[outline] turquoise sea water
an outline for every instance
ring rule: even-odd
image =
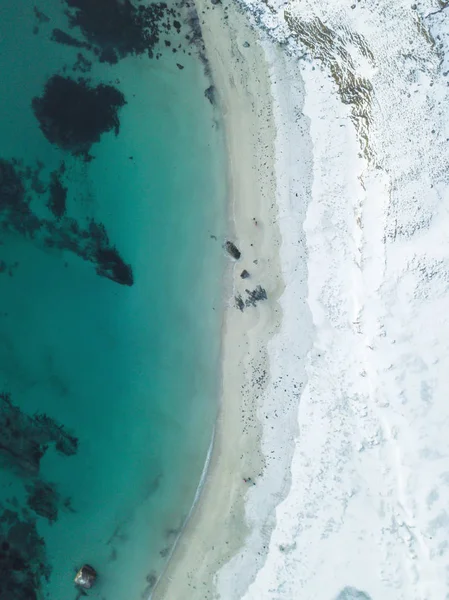
[[[148,596],[191,506],[211,440],[216,408],[220,335],[220,290],[225,196],[222,139],[216,111],[203,92],[210,85],[183,12],[166,18],[182,26],[165,29],[152,58],[139,50],[118,52],[116,63],[98,61],[99,41],[75,25],[69,29],[66,11],[75,5],[61,0],[42,0],[35,7],[26,0],[4,0],[0,6],[0,223],[0,390],[3,394],[0,415],[0,558],[2,599],[33,600],[28,592],[19,591],[20,572],[30,581],[38,598],[74,600],[78,593],[73,584],[76,568],[87,562],[99,571],[98,583],[87,595],[107,600],[137,600]],[[119,131],[106,130],[88,150],[92,159],[47,140],[32,109],[32,98],[43,97],[46,82],[56,74],[76,80],[84,76],[91,89],[103,82],[122,92],[127,103],[118,109]],[[98,256],[89,254],[92,221],[103,226],[107,243],[132,270],[133,285],[126,285],[101,274]],[[49,206],[51,180],[67,190],[64,209]],[[87,46],[75,47],[51,41],[51,31],[57,27]],[[24,189],[22,205],[17,199],[20,178]],[[26,444],[33,444],[36,451],[30,460]],[[51,421],[35,418],[36,413],[45,413]],[[103,11],[115,2],[101,0]],[[86,72],[72,70],[77,60]],[[79,62],[79,52],[93,64]]]

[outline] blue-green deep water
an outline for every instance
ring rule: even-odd
[[[38,0],[35,6],[27,0],[4,0],[0,6],[0,423],[0,596],[2,600],[45,598],[53,600],[75,600],[79,593],[72,582],[77,568],[86,563],[98,570],[98,581],[87,596],[107,600],[136,600],[148,597],[192,505],[212,437],[218,393],[223,260],[221,245],[225,220],[224,144],[202,49],[191,8],[110,0]],[[98,100],[123,99],[114,106]],[[57,82],[67,92],[57,96]]]

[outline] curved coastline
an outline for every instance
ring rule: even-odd
[[[235,308],[227,307],[223,350],[223,398],[215,445],[203,492],[158,592],[157,600],[232,600],[291,599],[300,594],[318,599],[381,598],[396,600],[440,598],[447,592],[447,440],[445,436],[448,340],[447,159],[447,28],[449,13],[429,0],[411,6],[408,2],[343,5],[336,0],[262,3],[242,0],[247,20],[232,5],[208,10],[203,0],[197,0],[216,84],[223,105],[228,138],[236,238],[247,236],[259,256],[270,245],[272,263],[263,275],[273,277],[268,302],[233,330]],[[264,182],[266,215],[265,246],[247,223],[254,205],[242,179],[257,170],[253,162],[240,159],[246,145],[252,148],[252,160],[257,161],[260,147],[270,148],[260,165],[271,170],[272,178]],[[261,47],[246,23],[250,19],[284,47],[282,52],[263,39]],[[252,358],[260,356],[269,373],[260,384],[249,376]],[[260,470],[254,486],[244,487],[240,479]],[[231,377],[239,377],[232,396]]]
[[[196,509],[198,501],[202,492],[209,468],[215,441],[215,437],[216,427],[214,427],[212,434],[211,442],[208,450],[205,462],[193,503],[181,529],[178,534],[172,546],[168,556],[165,570],[159,576],[155,584],[154,589],[157,590],[160,583],[167,576],[168,578],[167,572],[174,554],[178,545],[179,541],[185,533],[185,530],[190,521],[192,515]],[[149,600],[154,597],[150,592]]]
[[[209,6],[204,0],[195,0],[224,123],[229,163],[230,234],[242,252],[242,259],[233,266],[226,291],[222,346],[222,392],[212,454],[201,492],[165,571],[152,595],[152,600],[211,599],[219,596],[228,600],[240,599],[263,564],[273,523],[273,511],[289,490],[289,468],[297,433],[296,412],[304,376],[301,364],[291,378],[292,363],[282,365],[282,349],[291,346],[296,364],[309,350],[309,312],[291,317],[296,301],[306,305],[306,276],[287,290],[284,281],[293,272],[306,272],[306,255],[302,229],[309,183],[307,173],[300,172],[297,179],[291,178],[286,163],[306,157],[309,148],[291,144],[289,140],[305,129],[302,122],[296,122],[294,115],[301,111],[303,99],[300,78],[293,98],[287,83],[295,66],[269,42],[263,42],[257,30],[252,28],[247,15],[234,4]],[[268,300],[241,312],[235,307],[234,296],[259,283],[267,290]],[[303,245],[305,251],[297,256],[281,251],[285,242],[289,248]],[[250,272],[251,279],[245,282],[239,277],[243,268]],[[292,214],[292,203],[302,205],[298,215]],[[235,578],[235,568],[245,572]],[[252,485],[243,481],[250,476]]]

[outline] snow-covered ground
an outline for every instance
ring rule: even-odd
[[[263,410],[294,418],[281,405],[301,390],[288,493],[282,489],[275,457],[267,462],[264,480],[247,494],[247,520],[254,527],[245,547],[218,573],[218,587],[224,600],[438,600],[449,599],[449,61],[449,11],[443,2],[394,0],[300,0],[289,2],[242,1],[266,36],[283,42],[291,69],[277,75],[273,50],[267,45],[278,129],[279,222],[283,241],[281,259],[286,288],[282,298],[283,324],[270,345],[271,382],[266,390]],[[284,498],[274,511],[275,523],[258,518],[258,510],[275,489]],[[266,426],[262,447],[267,456],[283,443],[272,438],[282,430]],[[293,73],[300,73],[295,83],[305,98],[304,107],[292,90]],[[298,285],[306,289],[307,304],[300,303]],[[236,577],[253,580],[245,592]],[[288,380],[283,391],[278,388],[282,373]],[[313,326],[302,331],[308,317]]]

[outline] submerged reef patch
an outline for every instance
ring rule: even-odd
[[[81,227],[75,219],[66,216],[67,189],[62,182],[64,164],[56,171],[52,173],[49,187],[49,197],[47,205],[53,215],[54,219],[39,218],[32,209],[27,191],[27,183],[31,178],[31,187],[36,178],[36,172],[31,169],[23,169],[18,161],[7,161],[0,158],[0,230],[21,235],[45,247],[69,251],[94,264],[98,274],[122,285],[132,286],[134,282],[132,268],[121,257],[117,249],[111,244],[109,237],[103,224],[90,220],[85,227]]]
[[[44,539],[38,535],[35,519],[30,517],[25,511],[18,512],[8,508],[0,507],[0,598],[7,600],[38,600],[43,581],[49,579],[51,570],[47,560]]]
[[[34,476],[38,474],[40,469],[40,462],[50,446],[53,445],[57,452],[66,456],[74,455],[78,448],[78,439],[74,436],[65,431],[64,427],[45,414],[28,415],[12,403],[9,393],[0,393],[0,457],[5,467],[18,472],[22,476]]]
[[[113,129],[118,136],[119,128],[118,109],[122,107],[125,103],[124,95],[117,89],[109,85],[100,84],[92,87],[85,79],[76,80],[58,75],[54,75],[47,82],[42,97],[35,97],[32,101],[32,108],[42,131],[49,142],[76,155],[81,155],[87,158],[92,144],[99,141],[102,134]]]
[[[0,159],[0,217],[4,230],[25,234],[32,237],[40,227],[39,220],[31,211],[25,191],[24,179],[13,162]]]
[[[131,266],[123,261],[117,249],[111,245],[104,225],[91,220],[87,228],[82,229],[74,218],[64,218],[62,227],[54,222],[46,222],[46,231],[44,237],[45,247],[72,251],[83,259],[94,263],[98,274],[120,284],[130,286],[134,283],[133,274]]]
[[[191,55],[193,47],[203,65],[206,77],[211,80],[211,73],[202,37],[201,24],[195,6],[191,3],[181,0],[169,6],[166,2],[152,2],[146,5],[139,0],[61,0],[67,7],[65,14],[70,33],[59,28],[51,29],[50,40],[59,44],[85,50],[91,54],[89,58],[64,67],[64,73],[69,67],[74,72],[88,72],[92,61],[96,60],[102,63],[115,64],[120,60],[128,56],[138,56],[146,54],[150,58],[160,59],[164,53],[164,49],[170,48],[171,52]],[[207,88],[205,96],[213,105],[215,101],[213,85]],[[37,25],[36,34],[40,31]]]
[[[79,53],[77,55],[77,59],[72,68],[73,71],[76,72],[86,73],[90,71],[92,67],[92,61],[88,60],[83,54]]]
[[[61,498],[54,485],[41,480],[39,472],[41,460],[51,445],[59,453],[66,456],[73,456],[78,451],[78,439],[48,415],[42,414],[29,415],[13,404],[8,393],[0,393],[0,457],[3,466],[24,481],[27,494],[27,507],[21,508],[17,497],[7,501],[11,508],[0,507],[0,598],[11,600],[31,600],[41,598],[41,588],[44,580],[48,580],[51,570],[46,556],[44,539],[37,534],[37,518],[41,517],[53,524],[57,519]],[[70,508],[70,500],[62,502],[63,507]]]
[[[58,515],[58,508],[60,501],[60,496],[53,484],[45,482],[41,480],[35,480],[32,485],[27,485],[26,489],[28,493],[27,503],[28,507],[38,515],[46,519],[51,523],[56,522]]]
[[[147,52],[152,58],[154,49],[160,38],[160,29],[170,29],[170,17],[176,16],[174,9],[168,7],[165,2],[157,2],[144,6],[134,6],[130,0],[97,0],[93,2],[89,0],[64,0],[71,11],[69,15],[70,26],[79,28],[87,41],[98,51],[100,62],[116,63],[120,59],[130,54],[137,55]]]
[[[61,176],[64,172],[64,164],[63,162],[61,168],[51,174],[51,179],[49,189],[49,198],[47,206],[56,218],[59,219],[66,213],[66,204],[68,189],[61,183]]]
[[[91,49],[91,45],[85,42],[80,41],[74,37],[59,29],[55,28],[52,32],[51,36],[51,40],[62,45],[78,48]]]

